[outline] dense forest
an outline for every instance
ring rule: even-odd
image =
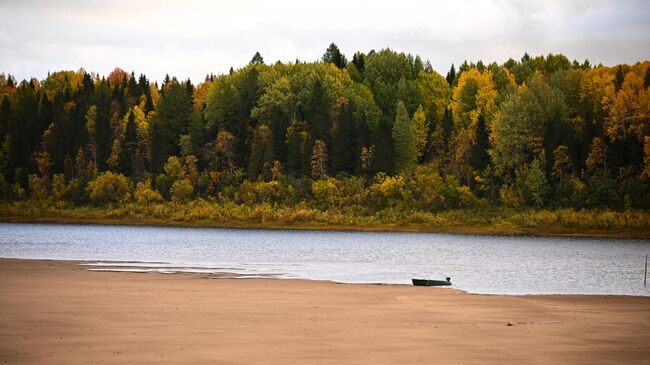
[[[645,210],[650,208],[650,74],[648,61],[611,67],[570,60],[561,54],[508,60],[503,64],[466,61],[443,76],[419,57],[387,49],[354,54],[350,62],[333,43],[318,62],[266,63],[258,52],[246,66],[222,75],[209,75],[198,84],[168,76],[159,84],[118,68],[105,77],[82,70],[52,72],[43,80],[18,80],[0,73],[0,194],[5,201],[45,201],[79,205],[130,204],[143,206],[193,201],[243,205],[267,204],[278,209],[305,207],[322,211],[347,208],[360,213],[396,209],[428,212],[492,206],[584,209]]]

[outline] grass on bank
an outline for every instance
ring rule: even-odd
[[[101,207],[93,206],[76,206],[66,202],[46,200],[32,200],[0,203],[0,221],[116,224],[215,227],[313,229],[384,231],[457,232],[459,233],[606,236],[650,238],[650,213],[642,211],[585,210],[561,209],[552,210],[514,209],[500,207],[448,210],[437,212],[391,208],[376,211],[360,206],[354,206],[321,210],[302,204],[294,206],[276,206],[266,203],[251,205],[212,202],[198,199],[187,203],[165,202],[146,205],[126,203]]]

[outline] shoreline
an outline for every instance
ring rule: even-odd
[[[0,361],[15,364],[121,363],[126,364],[155,363],[220,363],[237,364],[262,363],[363,364],[367,363],[510,364],[566,363],[577,364],[642,364],[650,355],[650,297],[561,295],[519,296],[470,294],[451,288],[438,289],[401,285],[337,284],[333,282],[296,279],[204,279],[198,274],[180,275],[142,274],[88,271],[75,261],[0,259],[0,317]]]
[[[190,228],[231,229],[306,231],[374,232],[381,233],[435,233],[446,234],[504,236],[563,237],[628,239],[650,239],[650,231],[610,230],[586,229],[575,230],[562,228],[551,229],[529,228],[517,228],[491,227],[474,225],[460,226],[434,226],[422,224],[398,225],[375,225],[360,226],[338,225],[296,224],[243,222],[234,223],[200,220],[179,222],[160,219],[146,218],[135,219],[131,218],[84,218],[0,216],[0,223],[24,223],[47,224],[136,226],[155,227]]]
[[[414,287],[414,285],[407,283],[388,283],[372,282],[362,283],[342,282],[333,280],[292,277],[283,277],[270,274],[253,275],[251,278],[249,275],[225,271],[219,272],[206,273],[187,271],[166,272],[150,271],[137,271],[121,270],[113,265],[99,266],[86,265],[90,263],[119,263],[148,264],[153,263],[174,264],[170,262],[157,262],[122,260],[72,260],[66,259],[30,258],[0,257],[0,266],[3,261],[30,262],[72,265],[89,272],[100,272],[121,274],[162,275],[166,276],[171,275],[194,276],[204,279],[227,280],[273,280],[324,283],[328,283],[336,285],[367,286],[381,286]],[[429,289],[438,290],[449,290],[468,295],[508,297],[593,297],[650,298],[650,295],[616,294],[593,294],[559,293],[537,294],[533,293],[515,294],[493,293],[483,293],[473,292],[453,287],[428,287]]]

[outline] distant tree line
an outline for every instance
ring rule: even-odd
[[[170,199],[184,201],[195,199],[236,201],[240,203],[311,204],[324,208],[345,205],[362,205],[377,208],[393,206],[431,210],[499,204],[510,206],[640,209],[650,208],[650,61],[610,67],[569,60],[565,55],[529,56],[499,64],[467,63],[452,67],[444,77],[433,70],[428,61],[388,49],[354,54],[350,62],[333,43],[319,62],[266,64],[258,52],[246,66],[223,75],[209,75],[198,85],[167,76],[160,84],[117,68],[105,77],[81,70],[52,72],[42,82],[36,79],[19,81],[0,73],[0,194],[4,200],[55,199],[81,204],[133,200],[146,204]]]

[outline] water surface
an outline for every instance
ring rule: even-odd
[[[646,253],[650,253],[650,240],[622,239],[517,237],[425,233],[387,233],[188,228],[0,223],[0,257],[11,258],[111,261],[93,269],[114,268],[118,260],[130,270],[141,271],[155,270],[165,272],[192,271],[206,274],[224,272],[255,276],[273,275],[278,277],[326,280],[348,283],[376,283],[409,284],[412,277],[438,279],[451,276],[454,287],[475,293],[506,294],[614,294],[650,296],[650,289],[643,286],[644,262]]]

